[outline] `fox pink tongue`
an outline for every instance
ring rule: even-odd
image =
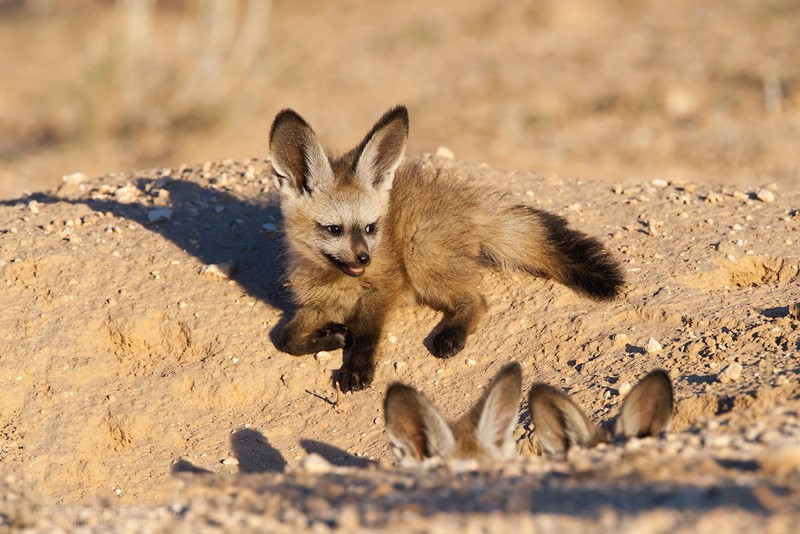
[[[346,272],[352,276],[359,276],[363,274],[365,269],[363,266],[357,265],[345,265],[345,268]]]

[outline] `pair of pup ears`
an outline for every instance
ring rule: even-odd
[[[270,129],[269,150],[272,164],[282,184],[287,184],[297,192],[312,194],[315,190],[324,188],[334,178],[330,162],[310,125],[297,112],[286,108],[276,116]],[[385,186],[390,187],[394,172],[398,166],[406,148],[409,129],[409,116],[405,106],[396,106],[388,111],[379,119],[357,147],[352,151],[354,176],[359,180],[374,187]]]
[[[565,454],[571,447],[590,447],[602,442],[608,442],[614,439],[610,431],[592,422],[576,404],[562,391],[547,384],[538,383],[532,386],[529,395],[529,406],[535,434],[546,452],[557,455]],[[671,425],[673,409],[673,388],[668,373],[664,370],[658,369],[649,373],[635,386],[625,398],[615,423],[615,436],[622,439],[637,437],[657,436],[668,430]]]

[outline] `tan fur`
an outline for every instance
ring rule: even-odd
[[[553,278],[590,297],[601,300],[615,297],[622,283],[621,269],[597,241],[566,227],[565,220],[518,204],[506,195],[462,180],[452,172],[426,164],[417,156],[403,159],[408,131],[408,117],[405,108],[397,107],[386,113],[357,147],[340,158],[327,158],[310,125],[289,109],[276,116],[270,136],[270,152],[280,186],[292,291],[299,310],[280,334],[279,347],[293,355],[346,347],[345,361],[337,379],[343,391],[362,389],[371,383],[386,314],[404,294],[412,294],[417,301],[444,313],[441,330],[433,339],[432,352],[438,357],[450,357],[459,351],[488,308],[477,288],[482,267],[488,264],[503,269],[516,269]]]
[[[545,451],[550,454],[566,454],[571,447],[592,447],[600,443],[610,442],[612,438],[611,432],[593,423],[564,392],[546,384],[539,383],[533,385],[529,393],[529,408],[534,428],[534,432]],[[656,436],[670,429],[673,411],[673,398],[672,385],[666,370],[655,370],[643,378],[631,391],[624,400],[616,421],[616,435],[621,438]]]
[[[515,361],[500,370],[475,406],[454,423],[446,421],[424,395],[406,385],[395,383],[388,388],[384,404],[386,428],[391,447],[400,464],[409,467],[446,461],[474,460],[480,462],[494,462],[512,459],[517,455],[512,431],[516,423],[521,392],[521,368]]]

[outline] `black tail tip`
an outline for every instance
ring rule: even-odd
[[[573,240],[569,248],[568,255],[572,261],[570,267],[565,274],[563,283],[578,292],[596,301],[610,301],[620,296],[625,284],[625,278],[621,267],[601,243],[593,238],[585,236],[581,239]]]

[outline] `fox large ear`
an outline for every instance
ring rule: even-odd
[[[386,112],[373,127],[356,149],[356,156],[355,173],[356,179],[369,186],[385,190],[390,189],[394,178],[394,174],[401,161],[406,148],[409,126],[408,110],[403,106],[397,106]]]
[[[418,465],[428,458],[438,457],[445,458],[450,456],[455,446],[455,440],[450,426],[431,403],[423,395],[412,388],[396,382],[388,388],[384,403],[384,413],[387,433],[391,447],[400,464],[406,466]]]
[[[467,415],[472,421],[476,430],[476,439],[485,449],[496,451],[499,457],[506,458],[512,458],[516,453],[513,431],[516,425],[521,395],[521,369],[518,363],[512,362],[501,369],[494,378],[484,394]]]
[[[623,402],[616,424],[616,435],[627,437],[635,437],[656,436],[668,430],[671,425],[673,409],[673,390],[671,381],[668,374],[665,370],[659,369],[651,372],[642,379],[631,391]]]
[[[572,447],[577,446],[581,447],[593,445],[602,440],[602,435],[600,429],[588,419],[581,409],[562,391],[544,383],[537,383],[532,386],[529,395],[529,409],[534,427],[534,431],[545,451],[550,454],[563,455]]]
[[[285,109],[278,114],[273,122],[270,132],[269,149],[272,165],[279,178],[281,190],[285,191],[287,187],[298,193],[310,193],[332,182],[334,178],[330,163],[313,130],[299,114],[289,109]]]

